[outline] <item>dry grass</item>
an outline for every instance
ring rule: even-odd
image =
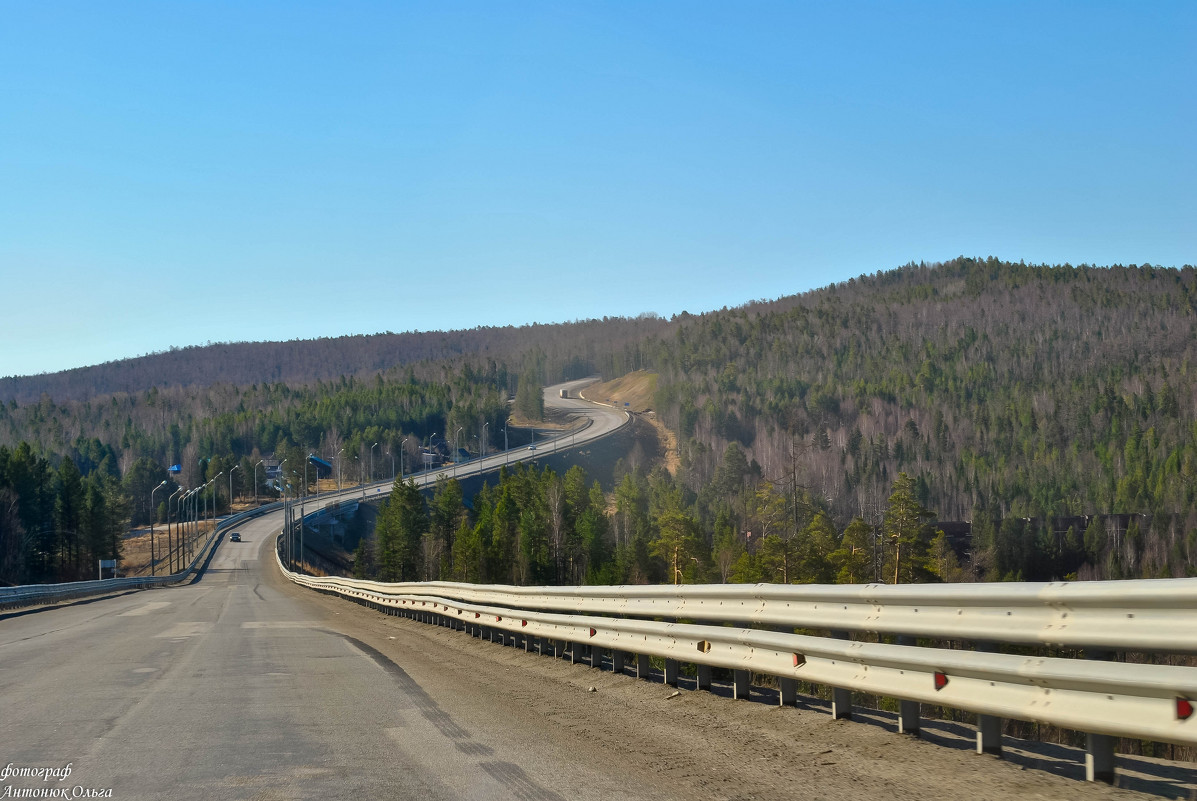
[[[151,576],[150,564],[151,540],[149,528],[122,540],[122,554],[118,569],[121,576]],[[163,575],[169,572],[167,557],[167,529],[164,524],[154,526],[154,554],[156,558],[156,575]],[[200,524],[198,539],[195,539],[192,548],[184,562],[184,567],[194,556],[195,550],[202,546],[212,529],[212,525],[209,521]],[[179,569],[176,553],[176,570]],[[189,533],[189,541],[193,540]]]
[[[593,384],[583,389],[579,394],[583,399],[600,403],[610,403],[623,409],[623,403],[629,403],[628,409],[637,413],[652,412],[653,398],[656,391],[658,377],[655,373],[639,370],[611,381]]]
[[[664,454],[664,466],[672,475],[676,475],[680,465],[676,435],[661,423],[652,407],[658,379],[657,374],[642,370],[633,372],[611,381],[590,385],[578,393],[583,399],[600,403],[609,403],[623,409],[625,403],[629,404],[626,408],[637,414],[643,420],[653,426],[661,443]]]

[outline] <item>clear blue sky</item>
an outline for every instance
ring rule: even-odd
[[[96,3],[0,2],[0,376],[50,371],[209,341],[279,339],[702,310],[788,294],[915,260],[942,260],[961,254],[1031,261],[1180,265],[1197,261],[1197,2],[1062,3],[584,2]]]

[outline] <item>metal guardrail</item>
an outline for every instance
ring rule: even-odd
[[[735,695],[748,695],[751,672],[777,677],[782,704],[794,703],[799,681],[833,688],[833,715],[850,717],[852,690],[900,699],[899,730],[918,731],[920,702],[979,714],[978,751],[1000,752],[1001,717],[1043,723],[1088,733],[1087,777],[1112,781],[1116,736],[1197,746],[1197,668],[1166,665],[916,646],[915,637],[1018,643],[1062,643],[1119,650],[1193,652],[1197,581],[1188,579],[1090,583],[863,586],[728,585],[668,587],[507,587],[440,582],[394,584],[293,574],[280,567],[294,583],[362,603],[389,614],[399,614],[533,650],[601,666],[608,651],[613,670],[633,661],[644,678],[649,656],[665,659],[665,680],[675,684],[681,662],[698,666],[698,687],[709,686],[711,667],[732,669]],[[852,640],[847,631],[898,634],[898,644]],[[833,630],[830,638],[792,632],[810,628]],[[724,623],[676,623],[676,618]],[[774,630],[749,628],[763,623]]]
[[[233,515],[218,521],[212,532],[191,563],[183,570],[165,576],[133,577],[38,585],[26,585],[0,588],[0,609],[12,609],[127,591],[169,586],[189,579],[204,561],[221,533],[227,529],[241,524],[248,520],[282,508],[282,503],[273,503]]]
[[[536,610],[642,618],[655,618],[900,635],[937,639],[1164,653],[1197,653],[1197,579],[1182,579],[1081,582],[892,585],[786,585],[770,584],[586,586],[572,587],[494,586],[441,582],[384,585],[347,579],[351,586],[456,599],[473,603]]]

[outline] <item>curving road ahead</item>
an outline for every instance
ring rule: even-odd
[[[0,617],[0,766],[72,768],[65,783],[16,777],[0,780],[3,788],[92,788],[122,799],[551,799],[871,798],[1137,797],[898,737],[881,727],[834,722],[825,713],[735,702],[706,693],[683,692],[474,640],[459,633],[393,618],[292,585],[279,574],[271,550],[282,520],[277,512],[244,525],[241,544],[221,541],[200,580],[184,587],[140,592]]]

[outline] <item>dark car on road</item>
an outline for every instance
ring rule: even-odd
[[[242,542],[241,536],[238,532],[233,532],[230,536],[230,542]]]

